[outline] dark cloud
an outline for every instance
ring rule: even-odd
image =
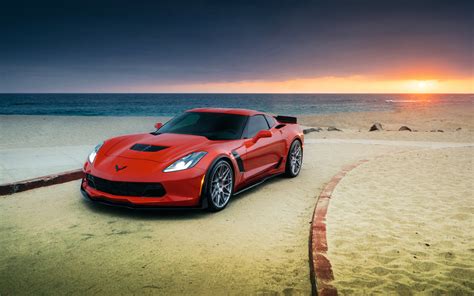
[[[383,75],[391,71],[412,67],[439,68],[453,75],[472,76],[472,49],[473,6],[471,1],[258,1],[127,1],[64,1],[60,2],[40,1],[16,1],[11,4],[0,4],[0,91],[85,91],[104,90],[117,86],[156,83],[229,81],[336,75]]]

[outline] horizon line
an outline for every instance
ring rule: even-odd
[[[338,95],[345,94],[349,95],[351,94],[358,95],[362,94],[367,95],[401,95],[399,94],[408,95],[447,95],[451,94],[464,95],[474,95],[474,92],[470,93],[460,92],[445,92],[447,93],[439,92],[388,92],[386,93],[380,92],[316,92],[252,92],[0,92],[0,95],[17,94],[214,94],[218,95],[233,94],[240,94],[238,95],[247,94],[251,95],[268,94],[277,94],[300,95],[337,94]]]

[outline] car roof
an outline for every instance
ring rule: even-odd
[[[242,115],[251,116],[259,114],[265,114],[265,113],[253,110],[248,109],[230,108],[197,108],[186,111],[187,112],[200,112],[219,113],[234,114],[238,115]]]

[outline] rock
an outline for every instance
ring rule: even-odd
[[[461,131],[463,129],[460,127],[455,130],[457,131]]]
[[[382,131],[383,129],[382,125],[379,123],[377,122],[373,124],[369,130],[370,131]]]
[[[442,130],[438,129],[437,132],[445,132]]]
[[[327,131],[343,131],[335,127],[331,126],[327,128]]]
[[[308,134],[312,132],[318,132],[322,131],[322,128],[318,127],[319,128],[312,128],[304,129],[303,132],[304,134]]]
[[[410,131],[411,132],[412,131],[409,127],[405,126],[401,126],[399,129],[399,131]]]
[[[430,132],[436,132],[436,130],[430,130]]]

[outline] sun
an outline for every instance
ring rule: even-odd
[[[421,90],[425,89],[427,85],[428,84],[424,81],[420,81],[419,83],[418,81],[418,88]]]
[[[433,92],[435,90],[437,83],[437,81],[435,80],[416,80],[409,84],[412,85],[408,88],[410,88],[412,92],[421,93]]]

